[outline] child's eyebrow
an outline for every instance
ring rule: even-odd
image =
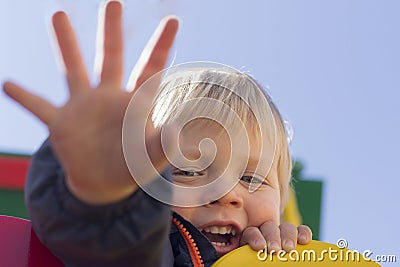
[[[267,167],[268,161],[263,161],[258,157],[250,156],[247,161],[248,161],[246,168],[247,171],[251,171],[256,172],[256,169],[258,174],[264,177],[267,177],[271,166],[268,166],[272,163],[270,163]],[[260,171],[262,172],[266,172],[264,173],[260,173]],[[264,166],[261,164],[265,164]]]

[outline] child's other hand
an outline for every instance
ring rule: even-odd
[[[259,227],[249,227],[244,230],[240,243],[242,245],[249,244],[251,248],[258,251],[258,250],[264,249],[266,245],[269,252],[273,250],[276,252],[282,249],[288,252],[295,249],[297,243],[300,244],[307,244],[311,241],[312,237],[312,232],[310,228],[305,225],[301,225],[297,227],[290,223],[285,222],[278,226],[272,222],[267,222]]]
[[[154,74],[161,71],[164,67],[178,27],[178,19],[171,17],[164,20],[153,38],[152,46],[146,48],[146,58],[141,57],[141,69],[136,71],[136,80],[131,88],[133,92],[124,91],[122,86],[123,66],[122,7],[120,2],[110,1],[106,8],[104,29],[103,60],[100,81],[97,86],[92,86],[83,62],[73,30],[65,13],[61,12],[54,14],[52,22],[65,68],[65,73],[68,84],[70,97],[64,106],[56,107],[44,99],[25,90],[13,83],[7,81],[4,85],[4,91],[12,98],[32,113],[48,127],[52,146],[63,167],[66,177],[66,184],[74,195],[80,199],[90,204],[102,204],[111,203],[122,199],[133,193],[137,188],[126,166],[122,148],[122,129],[124,114],[133,93],[145,81]],[[160,156],[162,150],[160,142],[154,141],[160,133],[152,128],[146,130],[146,142],[150,157],[153,161],[154,165],[161,168],[167,165],[166,160]],[[145,90],[144,95],[150,99],[155,92]],[[141,162],[142,158],[147,158],[137,152],[137,162]],[[145,99],[143,104],[136,106],[135,110],[139,110],[147,103]],[[137,116],[144,116],[139,111]]]

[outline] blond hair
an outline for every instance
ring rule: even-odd
[[[260,124],[267,126],[266,134],[262,138],[271,140],[271,136],[274,136],[275,148],[274,163],[277,167],[281,201],[280,206],[282,212],[286,203],[291,176],[292,165],[288,147],[284,123],[281,114],[265,90],[248,74],[226,67],[204,67],[180,70],[165,74],[162,80],[160,93],[155,103],[152,118],[155,127],[161,127],[166,124],[178,120],[193,119],[200,110],[212,118],[217,118],[222,125],[234,125],[237,115],[256,137],[260,143]],[[195,99],[207,99],[219,101],[225,105],[215,105],[215,101],[190,101]],[[230,110],[224,109],[223,106],[228,106]],[[189,101],[189,105],[181,105]]]

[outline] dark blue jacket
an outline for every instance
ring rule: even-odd
[[[193,238],[205,266],[210,266],[218,259],[218,255],[212,245],[200,231],[177,214],[171,212],[171,207],[156,200],[140,189],[124,200],[113,204],[97,206],[85,204],[72,195],[66,187],[62,167],[53,152],[48,139],[34,155],[29,169],[25,191],[25,198],[29,213],[35,232],[44,244],[69,267],[84,266],[110,266],[115,267],[132,266],[157,267],[161,266],[170,267],[193,266],[192,258],[187,241],[176,223],[180,222]],[[84,161],[81,168],[85,168]],[[175,223],[171,223],[174,217]]]

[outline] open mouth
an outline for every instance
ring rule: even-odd
[[[239,231],[236,227],[232,225],[227,225],[223,226],[211,225],[213,226],[208,226],[203,229],[202,232],[208,239],[212,244],[217,251],[219,255],[225,254],[230,251],[239,247]]]

